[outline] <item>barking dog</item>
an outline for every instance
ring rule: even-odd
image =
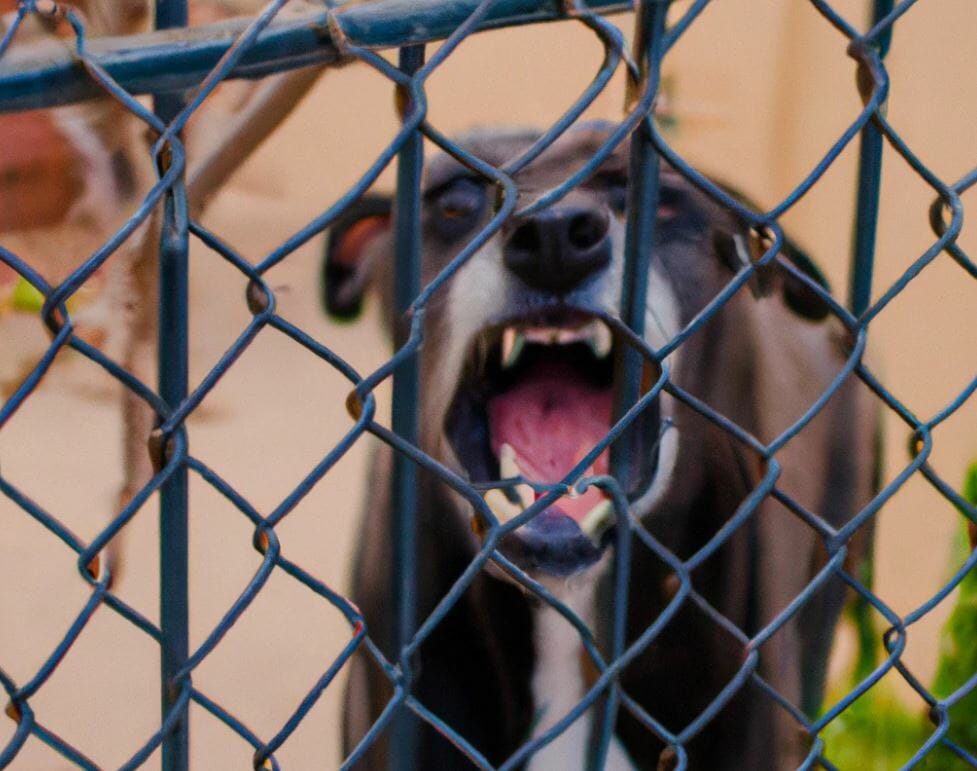
[[[511,220],[465,264],[427,308],[422,368],[422,449],[476,484],[517,477],[538,483],[559,483],[608,431],[612,421],[612,363],[620,340],[600,318],[618,315],[622,276],[628,149],[625,144],[564,200],[528,218]],[[496,765],[564,717],[594,681],[577,633],[555,610],[486,569],[421,648],[415,668],[414,695]],[[747,651],[702,605],[710,605],[751,638],[787,607],[824,565],[828,555],[814,530],[769,495],[752,517],[691,573],[694,593],[620,677],[623,690],[669,731],[680,732],[708,707],[741,668]],[[849,352],[845,335],[816,293],[781,267],[772,267],[732,298],[668,358],[671,381],[764,442],[771,441],[798,419],[826,388]],[[753,451],[673,396],[663,392],[637,422],[638,446],[628,494],[632,514],[680,559],[687,560],[716,536],[768,469]],[[648,295],[645,340],[656,349],[672,339],[719,293],[750,258],[750,235],[746,224],[664,167]],[[867,390],[851,378],[812,421],[775,455],[782,468],[776,487],[835,527],[868,503],[874,489],[876,420]],[[593,487],[574,497],[565,496],[503,540],[500,551],[543,583],[600,635],[606,632],[607,582],[613,514],[604,493]],[[797,767],[807,748],[787,711],[749,682],[686,746],[695,769],[779,769]],[[784,698],[810,713],[818,711],[833,632],[845,591],[834,577],[760,647],[759,675]],[[418,613],[425,619],[480,546],[472,507],[431,475],[421,475],[418,520]],[[390,207],[372,198],[333,229],[327,249],[325,303],[335,316],[354,313],[372,276],[392,306]],[[456,161],[440,155],[427,167],[423,211],[423,277],[429,281],[491,217],[493,191]],[[377,453],[352,590],[375,642],[394,659],[390,566],[393,560],[389,450]],[[628,644],[654,623],[680,584],[671,569],[635,540],[627,617]],[[606,138],[605,130],[592,127],[571,132],[516,177],[523,205],[558,184],[587,160]],[[354,659],[347,696],[346,743],[349,752],[379,716],[393,692],[384,674],[364,657]],[[665,744],[622,707],[605,768],[656,768]],[[593,715],[585,713],[524,764],[532,770],[585,768]],[[461,142],[468,151],[499,167],[527,148],[537,137],[529,133],[476,133]],[[431,728],[422,726],[415,767],[421,769],[471,768],[471,762]],[[534,489],[527,484],[485,496],[500,521],[508,521],[535,500]],[[817,281],[821,276],[801,252],[785,247],[784,257]],[[383,735],[361,767],[384,768],[387,749]],[[849,545],[849,566],[866,556],[870,532]],[[608,472],[605,452],[580,477]]]

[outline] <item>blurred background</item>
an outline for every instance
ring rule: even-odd
[[[670,54],[665,63],[671,143],[691,164],[734,185],[769,209],[806,175],[861,110],[845,39],[807,3],[724,0],[710,5]],[[328,206],[353,183],[394,135],[398,125],[390,83],[363,64],[326,73],[301,106],[239,171],[207,211],[203,222],[255,263]],[[190,450],[226,478],[262,513],[270,512],[352,425],[343,405],[349,384],[320,360],[273,330],[266,329],[190,420]],[[115,515],[122,476],[118,387],[90,361],[66,353],[0,435],[2,476],[89,540]],[[449,135],[480,124],[546,127],[570,104],[600,68],[603,47],[582,24],[564,22],[481,34],[467,39],[429,81],[430,121]],[[277,731],[351,636],[342,615],[278,570],[258,598],[193,676],[194,684],[267,739]],[[918,3],[896,25],[888,65],[891,81],[888,117],[912,149],[943,181],[954,182],[977,164],[977,40],[970,0]],[[159,725],[157,645],[109,610],[102,607],[32,704],[40,720],[107,768],[121,765]],[[942,254],[872,323],[869,357],[887,386],[922,418],[938,413],[975,376],[977,284]],[[7,499],[0,497],[0,664],[20,684],[30,678],[64,634],[89,594],[70,551]],[[880,513],[876,554],[877,592],[900,615],[932,596],[952,571],[951,546],[960,518],[921,476],[912,478]],[[247,519],[210,488],[194,479],[191,494],[191,649],[212,629],[260,565]],[[346,587],[370,445],[361,440],[278,527],[284,555],[340,591]],[[321,239],[314,239],[269,273],[283,315],[348,359],[362,374],[374,370],[390,353],[373,303],[357,324],[337,325],[325,319],[318,304]],[[839,296],[845,297],[852,230],[857,144],[850,146],[782,224],[821,263]],[[192,384],[198,382],[250,320],[241,275],[194,242],[191,257]],[[887,146],[874,285],[876,298],[935,240],[927,220],[933,191]],[[126,528],[125,562],[117,593],[152,619],[158,618],[157,501],[153,498]],[[336,768],[339,763],[340,682],[330,687],[277,756],[285,768]],[[977,455],[976,398],[935,431],[934,467],[954,487]],[[196,769],[250,768],[251,749],[201,709],[192,709],[191,744]],[[19,363],[44,349],[48,339],[35,315],[0,317],[0,365],[5,384],[16,383]],[[947,602],[910,629],[904,660],[926,683],[933,672]],[[886,481],[908,464],[906,426],[887,417]],[[62,769],[70,765],[34,738],[13,763],[18,769]],[[587,117],[619,119],[625,100],[620,76],[594,103]],[[25,240],[11,224],[0,241],[29,260],[52,246],[44,237]],[[837,0],[832,6],[861,28],[867,20],[869,3]],[[840,678],[851,644],[843,632],[833,672]],[[977,254],[977,228],[965,226],[959,243]],[[57,245],[76,263],[88,255],[75,244]],[[0,721],[0,747],[13,736],[13,721]],[[908,688],[893,683],[910,706],[921,704]],[[630,38],[631,15],[613,17]],[[390,168],[379,186],[393,187]]]

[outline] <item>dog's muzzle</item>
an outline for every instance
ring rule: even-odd
[[[615,514],[610,498],[604,490],[592,485],[578,493],[572,483],[609,472],[609,452],[605,449],[568,487],[558,488],[611,429],[614,403],[613,371],[616,345],[621,345],[605,322],[588,313],[569,309],[540,316],[516,318],[484,330],[477,338],[446,417],[445,431],[454,451],[473,483],[482,484],[506,480],[508,484],[486,490],[485,500],[501,523],[510,521],[549,491],[563,488],[567,492],[500,543],[502,553],[525,570],[566,577],[597,563],[612,537]],[[634,500],[650,487],[656,468],[660,417],[657,401],[644,411],[636,424],[629,496]]]

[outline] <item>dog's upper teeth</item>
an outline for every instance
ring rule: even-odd
[[[557,343],[561,345],[567,345],[581,340],[585,338],[583,331],[586,327],[575,329],[561,329],[558,333],[556,339]]]
[[[596,320],[589,325],[590,333],[587,342],[596,358],[603,359],[610,354],[612,347],[612,334],[610,328],[600,320]]]
[[[503,369],[509,369],[517,363],[525,345],[526,339],[525,335],[514,327],[507,327],[503,332],[501,350],[501,362]]]
[[[550,346],[583,343],[590,348],[595,358],[602,360],[610,354],[612,347],[612,334],[610,328],[602,321],[596,319],[577,328],[554,327],[524,327],[508,326],[503,329],[500,343],[500,363],[503,370],[508,370],[518,364],[527,343]],[[488,346],[487,341],[480,338],[476,354],[480,371],[484,367],[485,353],[483,346]]]
[[[567,345],[575,343],[586,343],[590,348],[597,359],[604,359],[612,350],[612,334],[610,328],[602,321],[597,319],[576,328],[550,327],[528,327],[522,330],[521,344],[527,342],[546,345]],[[505,355],[512,347],[513,343],[509,342],[513,336],[508,328],[503,335],[503,364],[511,360]]]
[[[565,331],[559,327],[526,327],[523,331],[526,340],[530,342],[546,345],[554,345],[560,342],[560,334]]]

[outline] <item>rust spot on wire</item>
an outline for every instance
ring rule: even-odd
[[[261,284],[252,279],[248,284],[246,290],[246,300],[248,307],[252,314],[258,315],[267,311],[269,304],[269,298]]]
[[[19,707],[12,701],[7,703],[4,713],[16,723],[19,724],[22,719],[22,713]]]
[[[355,421],[361,419],[363,412],[363,402],[358,392],[355,389],[349,393],[345,401],[346,410],[353,419]]]
[[[657,767],[657,771],[672,771],[678,766],[678,757],[676,751],[671,747],[666,747],[659,755]]]

